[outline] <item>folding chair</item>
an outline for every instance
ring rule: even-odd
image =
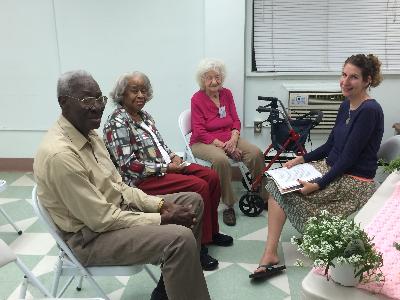
[[[12,220],[8,214],[0,207],[0,213],[6,218],[8,222],[17,232],[20,236],[22,234],[22,230],[18,228],[14,222]],[[4,191],[6,189],[7,185],[6,181],[4,180],[0,180],[0,192]]]
[[[378,158],[384,160],[385,162],[389,162],[394,159],[395,159],[400,156],[400,135],[396,135],[389,138],[384,142],[382,142],[379,150],[377,154]]]
[[[37,186],[35,185],[32,192],[32,199],[35,212],[39,218],[46,226],[49,232],[55,240],[60,251],[58,260],[55,267],[55,274],[51,293],[53,297],[61,297],[67,288],[72,282],[76,275],[80,276],[77,288],[78,292],[81,290],[83,278],[86,278],[88,281],[101,297],[107,300],[110,300],[98,283],[94,280],[93,276],[131,276],[140,272],[141,272],[144,268],[156,284],[158,281],[154,275],[146,265],[116,266],[107,266],[85,267],[80,263],[64,240],[63,240],[59,234],[59,230],[45,208],[41,204],[37,196]],[[57,294],[59,282],[61,276],[71,276],[60,292]]]
[[[31,284],[37,288],[47,297],[51,297],[50,293],[36,277],[27,267],[15,254],[11,248],[0,238],[0,268],[12,262],[14,262],[21,270],[24,274],[24,279],[20,290],[19,299],[25,299],[27,290],[28,284]]]
[[[207,167],[211,167],[211,162],[197,158],[195,158],[193,154],[189,145],[190,137],[192,132],[191,127],[191,112],[188,108],[187,110],[183,111],[179,116],[178,122],[181,133],[185,143],[184,160],[202,165]],[[251,185],[250,180],[251,180],[250,173],[244,163],[236,161],[230,158],[228,159],[232,167],[239,167],[243,179],[242,182],[244,186],[247,190],[251,189]]]

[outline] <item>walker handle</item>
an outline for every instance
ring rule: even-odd
[[[279,110],[277,109],[266,106],[260,106],[255,110],[260,113],[263,112],[275,112],[279,113]]]
[[[270,97],[258,96],[258,100],[269,101],[278,101],[278,98],[274,97]]]
[[[274,109],[269,108],[271,107],[260,106],[255,110],[260,113],[263,112],[270,112]]]

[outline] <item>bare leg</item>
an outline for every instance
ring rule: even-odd
[[[277,251],[279,239],[286,219],[286,214],[280,206],[271,195],[268,200],[268,232],[266,244],[264,252],[259,264],[262,265],[275,264],[279,263],[279,259]],[[254,273],[261,272],[265,271],[265,268],[257,268]]]

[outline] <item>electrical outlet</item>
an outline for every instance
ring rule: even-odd
[[[262,121],[254,121],[254,133],[256,134],[260,134],[262,131]]]

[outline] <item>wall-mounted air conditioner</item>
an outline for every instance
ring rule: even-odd
[[[306,92],[302,91],[298,92],[294,91],[290,91],[289,94],[288,108],[288,112],[290,117],[295,117],[300,116],[307,113],[311,110],[321,110],[324,114],[322,122],[317,126],[313,130],[314,133],[329,133],[333,127],[335,122],[338,111],[340,105],[344,99],[344,96],[339,92]]]

